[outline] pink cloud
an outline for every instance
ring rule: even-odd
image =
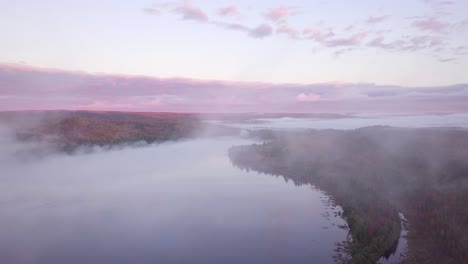
[[[321,98],[321,96],[317,94],[309,93],[301,93],[296,96],[296,100],[300,102],[316,102],[320,100]]]
[[[122,104],[124,103],[119,103],[107,101],[102,101],[96,100],[98,101],[93,101],[87,104],[80,105],[80,108],[86,110],[90,109],[91,110],[110,110],[127,109],[133,107],[134,105],[128,103]]]
[[[262,24],[258,26],[250,31],[249,35],[255,38],[263,38],[269,36],[273,33],[273,29],[270,25],[266,24]]]
[[[238,16],[240,15],[238,8],[234,5],[230,5],[219,9],[218,11],[218,15],[225,17]]]
[[[198,80],[182,78],[165,79],[152,77],[109,74],[94,74],[79,72],[45,69],[15,64],[0,64],[0,110],[42,110],[65,109],[76,110],[80,109],[93,110],[200,112],[280,112],[284,111],[301,112],[347,112],[395,110],[395,105],[405,105],[427,111],[468,111],[468,84],[443,87],[408,88],[395,86],[381,86],[370,84],[357,84],[342,82],[337,82],[310,84],[283,84],[235,82],[212,80]],[[398,111],[412,109],[399,107]]]
[[[425,31],[429,31],[437,33],[441,33],[446,31],[450,26],[450,24],[445,22],[440,21],[438,18],[434,17],[427,17],[429,18],[425,18],[417,20],[412,23],[412,26],[419,29],[420,30]]]
[[[383,44],[385,38],[383,36],[379,36],[377,37],[367,44],[370,46],[381,47],[385,47],[385,44]]]
[[[290,9],[291,8],[283,7],[278,7],[280,8],[275,8],[271,9],[265,14],[265,18],[274,22],[276,22],[285,21],[292,13]]]
[[[328,38],[323,41],[323,45],[324,44],[329,47],[350,46],[355,46],[360,45],[362,41],[368,34],[367,32],[360,32],[347,37]]]
[[[202,22],[206,22],[208,21],[208,17],[206,13],[204,12],[199,8],[193,6],[188,3],[184,3],[176,8],[175,12],[180,14],[184,20],[192,20]]]
[[[329,31],[325,33],[318,29],[313,27],[309,27],[305,29],[304,29],[302,33],[304,36],[310,39],[320,42],[325,41],[325,39],[330,38],[334,36],[334,33],[330,31]]]
[[[289,37],[293,38],[297,38],[299,34],[299,30],[296,30],[298,29],[292,27],[285,24],[282,24],[278,26],[276,32],[277,30],[277,33],[287,34]]]
[[[289,25],[288,18],[297,13],[295,8],[281,7],[269,9],[263,17],[271,23],[264,23],[257,26],[239,23],[230,23],[209,18],[205,12],[196,6],[191,5],[189,1],[183,2],[171,2],[143,9],[147,14],[158,14],[162,11],[172,10],[185,20],[199,21],[222,29],[243,32],[248,36],[256,38],[263,38],[273,35],[276,31],[277,35],[284,34],[295,40],[312,40],[336,55],[355,50],[357,46],[378,48],[390,52],[401,51],[406,52],[426,50],[436,59],[442,56],[449,58],[464,55],[466,51],[457,51],[452,49],[453,42],[447,34],[443,39],[436,36],[415,36],[407,35],[390,37],[387,33],[391,30],[374,30],[370,27],[360,32],[356,25],[343,26],[340,31],[338,28],[325,27],[325,22],[321,21],[319,24],[321,28],[309,27],[301,31],[297,27]],[[431,33],[454,33],[460,31],[460,33],[468,27],[468,20],[454,21],[450,23],[442,21],[437,17],[409,17],[414,20],[411,25],[417,29]],[[228,5],[216,10],[219,16],[224,17],[239,16],[239,11],[237,5]],[[387,20],[390,15],[370,16],[363,20],[368,25],[378,24]],[[451,5],[455,1],[422,0],[433,5]],[[443,55],[435,54],[441,52],[447,52]],[[372,35],[373,39],[368,40]],[[450,45],[445,47],[442,45]]]

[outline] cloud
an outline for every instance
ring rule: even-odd
[[[321,96],[317,94],[309,93],[301,93],[296,96],[296,100],[300,102],[316,102],[320,100],[321,98]]]
[[[258,26],[250,31],[249,35],[252,37],[257,38],[263,38],[272,35],[273,31],[273,29],[270,25],[266,24],[262,24]]]
[[[413,35],[409,33],[401,36],[389,35],[390,30],[381,30],[361,29],[356,25],[347,25],[340,31],[321,23],[319,27],[307,27],[302,30],[296,26],[288,24],[288,18],[295,14],[290,7],[281,7],[269,9],[263,16],[274,25],[265,23],[255,26],[212,19],[201,9],[192,5],[188,2],[181,3],[173,2],[169,4],[143,9],[148,14],[158,14],[165,9],[173,10],[177,14],[181,15],[182,19],[203,22],[222,29],[233,31],[245,32],[247,36],[259,39],[274,35],[286,35],[292,40],[311,40],[329,50],[335,57],[355,50],[359,47],[369,47],[383,50],[387,52],[414,52],[425,51],[439,62],[441,57],[448,58],[456,58],[465,54],[466,50],[450,48],[451,40],[447,34],[441,35],[443,33],[462,31],[468,27],[468,20],[450,23],[444,22],[436,17],[424,17],[418,16],[408,18],[413,20],[411,26],[427,33],[427,35]],[[240,15],[237,5],[229,5],[217,9],[218,15],[223,18],[227,18]],[[383,15],[379,16],[369,16],[365,21],[366,25],[378,25],[388,19],[391,15]],[[428,0],[428,4],[451,5],[443,1]]]
[[[298,38],[299,34],[300,34],[298,29],[292,27],[287,25],[288,24],[282,24],[277,27],[276,32],[282,34],[287,34],[289,37],[294,38]]]
[[[465,20],[462,20],[458,22],[453,25],[456,30],[460,32],[466,31],[466,30],[468,27],[468,19],[463,19]]]
[[[265,18],[268,20],[275,22],[287,21],[286,20],[287,18],[292,15],[290,8],[286,7],[278,7],[280,8],[275,8],[271,9],[265,14]]]
[[[368,32],[358,32],[348,36],[338,36],[329,29],[326,33],[314,27],[308,27],[302,31],[302,34],[305,38],[313,40],[327,47],[340,47],[359,46],[361,43],[369,34]],[[344,50],[349,51],[349,48]],[[338,52],[341,54],[342,52]]]
[[[395,47],[390,44],[386,43],[384,43],[385,39],[383,36],[379,36],[375,38],[367,44],[368,46],[381,48],[386,49],[390,49]]]
[[[458,46],[453,48],[452,49],[452,50],[455,55],[459,55],[459,56],[468,54],[468,47],[466,46]]]
[[[468,92],[468,85],[456,85],[444,87],[435,87],[413,88],[395,87],[387,88],[383,88],[378,90],[374,89],[362,92],[366,95],[370,97],[403,97],[412,96],[423,97],[428,95],[432,97],[453,96],[465,96]]]
[[[190,20],[202,22],[208,22],[208,18],[207,14],[197,7],[195,7],[188,3],[185,3],[175,8],[175,12],[181,15],[184,20]]]
[[[351,46],[355,46],[360,45],[362,41],[369,34],[366,32],[360,32],[347,37],[345,37],[327,38],[322,41],[323,44],[329,47]]]
[[[192,5],[188,2],[186,2],[175,7],[174,12],[180,14],[183,20],[189,20],[201,22],[210,24],[217,27],[229,30],[247,32],[249,37],[258,38],[264,38],[269,36],[273,34],[273,28],[269,25],[265,23],[261,24],[256,27],[251,27],[238,23],[231,23],[222,21],[210,20],[208,16],[204,11],[199,8]],[[234,16],[239,14],[237,7],[233,5],[225,7],[218,9],[218,14],[223,17]],[[149,8],[143,9],[148,13],[159,12],[159,9]],[[287,34],[292,34],[292,29],[288,29],[289,33]],[[283,28],[282,27],[281,31],[286,31],[287,29]]]
[[[237,6],[233,5],[231,5],[219,9],[218,11],[218,15],[224,17],[232,17],[239,16],[240,14],[238,9]]]
[[[248,36],[255,38],[264,38],[269,36],[273,34],[273,29],[270,25],[266,24],[262,24],[254,28],[250,28],[241,24],[237,23],[215,22],[210,22],[213,24],[217,26],[218,27],[223,28],[228,30],[246,32],[248,33]]]
[[[308,27],[303,30],[302,34],[307,38],[314,40],[318,42],[322,42],[325,41],[325,40],[335,36],[335,34],[331,31],[329,31],[325,33],[322,31],[314,27]]]
[[[428,31],[436,33],[442,33],[447,31],[447,30],[450,26],[450,24],[445,22],[440,21],[437,17],[426,17],[428,18],[419,19],[413,22],[412,26],[419,29],[420,30],[424,31]]]
[[[446,44],[445,39],[439,36],[425,35],[410,36],[406,36],[402,38],[391,41],[387,41],[383,35],[379,35],[373,39],[366,44],[367,46],[377,48],[384,49],[392,51],[407,52],[412,52],[425,50],[431,52],[440,53]]]
[[[354,29],[354,26],[352,25],[348,25],[350,26],[346,26],[344,29],[344,31],[350,31]]]
[[[379,16],[373,17],[375,16],[370,16],[366,21],[367,24],[377,24],[382,22],[386,20],[387,18],[388,20],[388,16]]]
[[[439,1],[439,3],[438,1],[439,5],[453,5],[456,3],[453,1]]]
[[[57,109],[80,110],[159,111],[194,112],[278,112],[283,111],[306,112],[348,112],[409,111],[416,108],[422,111],[468,111],[468,84],[440,87],[427,87],[413,88],[394,86],[382,86],[371,84],[358,84],[338,82],[309,84],[284,84],[233,82],[176,78],[167,79],[151,77],[108,74],[96,74],[39,68],[16,64],[0,64],[0,111],[9,110],[52,110]],[[395,107],[405,103],[409,108]]]
[[[213,22],[213,24],[219,27],[224,28],[230,30],[237,31],[241,31],[250,32],[251,30],[250,28],[241,24],[237,23],[216,22],[215,22]]]
[[[381,91],[372,91],[367,93],[368,96],[371,97],[384,97],[395,96],[399,95],[399,93],[398,91],[394,91],[390,90],[391,91],[385,90]]]
[[[439,62],[451,62],[456,61],[456,58],[441,58],[440,57]]]
[[[465,50],[453,48],[455,40],[451,34],[456,33],[462,34],[468,27],[468,19],[458,21],[446,22],[435,16],[414,16],[406,18],[412,20],[410,26],[420,30],[419,34],[414,34],[414,29],[397,36],[398,31],[373,27],[382,23],[394,15],[372,15],[362,19],[364,23],[350,24],[337,28],[322,21],[316,26],[304,28],[298,25],[289,24],[289,18],[297,13],[296,8],[286,7],[269,8],[262,16],[268,21],[257,26],[253,24],[244,24],[244,22],[227,22],[227,18],[240,16],[238,7],[234,5],[227,5],[215,10],[219,16],[218,19],[211,18],[201,9],[187,2],[170,2],[143,9],[147,14],[156,14],[168,10],[173,10],[172,14],[179,14],[182,19],[201,22],[226,30],[243,32],[249,37],[260,39],[273,35],[287,35],[290,40],[307,40],[315,42],[314,49],[321,48],[328,51],[336,56],[361,48],[372,48],[387,52],[419,52],[423,51],[428,55],[439,61],[441,57],[446,58],[455,58],[467,54]],[[454,5],[455,1],[421,0],[432,7],[437,6],[449,6]],[[434,13],[440,16],[440,11]]]
[[[441,6],[447,6],[454,5],[455,3],[455,1],[445,0],[422,0],[427,4],[431,4]]]
[[[406,46],[405,49],[415,51],[413,50],[418,50],[423,49],[432,48],[440,46],[444,44],[443,38],[435,36],[426,35],[424,36],[414,36],[409,39],[409,45]]]

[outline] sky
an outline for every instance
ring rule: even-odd
[[[0,33],[2,37],[0,53],[0,110],[66,109],[144,111],[261,112],[457,112],[468,110],[468,84],[468,0],[315,0],[271,1],[224,0],[160,1],[142,0],[124,1],[112,0],[52,1],[0,0]]]

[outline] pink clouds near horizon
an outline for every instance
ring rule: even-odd
[[[316,94],[311,93],[305,94],[307,93],[300,93],[300,94],[296,96],[297,101],[304,102],[316,102],[320,100],[321,98],[321,96]]]
[[[339,82],[308,84],[280,84],[233,82],[210,80],[199,80],[179,78],[165,79],[153,77],[88,73],[46,69],[14,64],[0,64],[0,110],[50,110],[59,109],[80,110],[161,111],[194,112],[324,112],[332,113],[347,112],[468,112],[468,84],[439,87],[421,87],[417,88],[383,85],[343,83]]]

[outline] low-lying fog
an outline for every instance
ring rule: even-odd
[[[326,204],[326,196],[308,186],[297,187],[291,182],[286,183],[283,179],[240,170],[231,165],[226,150],[233,145],[248,144],[249,141],[233,138],[200,139],[135,148],[129,148],[75,155],[48,155],[40,159],[23,159],[21,155],[11,156],[19,147],[11,144],[8,151],[0,161],[0,263],[248,263],[331,263],[336,243],[345,239],[347,232],[336,226],[345,224],[343,220],[332,215],[337,211]]]
[[[325,195],[309,186],[297,186],[280,178],[240,170],[230,164],[227,152],[230,146],[250,144],[249,140],[233,137],[196,139],[141,147],[128,147],[110,150],[99,150],[75,155],[44,153],[46,145],[20,144],[14,141],[4,126],[0,133],[0,255],[0,263],[245,263],[332,263],[336,243],[346,239],[347,231],[337,227],[346,224],[341,218],[332,216],[338,209],[329,206]],[[385,125],[419,127],[435,126],[468,127],[468,115],[434,115],[430,116],[396,116],[376,117],[370,116],[334,119],[307,119],[287,118],[260,120],[265,123],[237,124],[242,127],[299,128],[330,128],[349,129],[373,125]]]
[[[388,115],[384,116],[380,115],[366,115],[361,114],[347,117],[333,118],[293,118],[289,117],[279,118],[264,118],[253,120],[257,122],[231,124],[234,126],[247,129],[264,128],[287,129],[309,128],[312,129],[354,129],[363,127],[381,125],[385,126],[418,128],[421,127],[461,127],[468,128],[468,114],[443,114],[421,115],[400,115],[396,116]]]

